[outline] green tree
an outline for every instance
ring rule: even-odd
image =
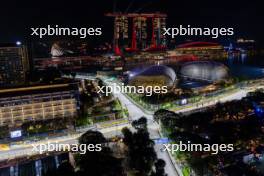
[[[107,142],[107,141],[103,135],[103,134],[97,131],[87,131],[86,133],[82,135],[79,139],[79,144],[87,144],[85,145],[94,144],[101,144],[102,148],[101,151],[89,151],[87,150],[85,154],[81,154],[77,155],[77,164],[80,170],[79,169],[78,175],[81,176],[88,176],[86,175],[93,176],[123,176],[124,174],[122,165],[122,161],[119,159],[114,157],[112,152],[110,148],[108,147]]]
[[[136,129],[142,129],[147,130],[147,119],[145,117],[141,117],[141,118],[132,122],[132,126]]]
[[[155,162],[154,166],[155,164],[155,171],[152,171],[151,176],[167,176],[166,172],[165,174],[165,169],[164,169],[166,164],[164,160],[160,159],[159,159]]]
[[[65,162],[61,163],[57,170],[56,174],[59,176],[59,175],[68,176],[74,176],[75,174],[74,168],[72,166],[69,162]]]
[[[154,142],[150,139],[149,134],[147,130],[147,119],[143,117],[138,120],[132,123],[134,127],[138,130],[134,133],[133,133],[128,129],[124,129],[122,130],[124,137],[124,142],[127,146],[128,148],[127,157],[128,168],[133,171],[134,171],[135,175],[143,176],[151,174],[152,168],[157,158],[154,148]]]

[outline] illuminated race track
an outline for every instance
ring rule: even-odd
[[[145,117],[148,119],[148,130],[152,139],[160,138],[161,137],[159,133],[159,128],[158,124],[153,121],[153,115],[148,114],[143,111],[145,110],[143,110],[135,104],[125,95],[119,92],[120,93],[114,93],[114,96],[117,97],[120,101],[123,107],[125,107],[128,109],[129,115],[131,118],[131,120],[134,120],[139,119],[139,118],[144,116]],[[168,153],[166,152],[161,151],[161,150],[163,147],[163,145],[161,144],[155,144],[155,146],[154,147],[157,154],[157,157],[164,160],[166,162],[165,171],[168,175],[169,176],[173,176],[182,175],[177,173],[181,173],[179,166],[175,166],[178,168],[175,168],[174,164],[171,162],[173,162],[170,158]],[[111,82],[105,81],[106,84],[110,86],[114,86]]]
[[[122,106],[127,108],[131,118],[131,120],[134,120],[144,116],[148,119],[148,129],[150,133],[152,139],[161,137],[158,130],[158,126],[153,120],[153,115],[152,117],[153,112],[150,112],[140,106],[135,102],[129,98],[126,94],[116,93],[113,95],[118,98],[121,102]],[[259,84],[255,84],[252,86],[246,87],[226,96],[222,97],[218,99],[212,100],[206,103],[201,104],[199,101],[200,105],[201,106],[197,106],[197,104],[188,105],[184,106],[179,110],[175,110],[175,112],[182,112],[191,111],[213,105],[220,101],[221,102],[229,101],[245,97],[248,92],[253,91],[259,88],[263,88],[262,81],[259,81]],[[13,159],[17,157],[20,157],[33,155],[37,154],[33,152],[33,147],[29,144],[22,144],[15,147],[5,150],[0,151],[0,160]],[[165,169],[169,176],[179,175],[176,171],[177,169],[179,174],[181,172],[178,166],[174,167],[173,161],[170,158],[167,152],[161,152],[160,147],[161,149],[160,143],[159,145],[155,145],[155,149],[157,153],[158,157],[166,161],[166,165]],[[81,133],[78,135],[66,136],[53,139],[49,139],[37,142],[43,144],[54,141],[61,143],[77,143],[77,139]],[[110,137],[115,136],[121,134],[120,130],[127,125],[117,127],[110,127],[100,130],[106,137]],[[106,84],[111,85],[114,83],[105,79]]]
[[[13,159],[16,158],[26,156],[36,155],[40,153],[38,152],[33,150],[33,144],[36,145],[41,144],[45,144],[47,145],[49,143],[53,144],[57,143],[64,144],[73,144],[78,143],[78,140],[79,136],[83,133],[78,133],[80,134],[66,135],[61,137],[57,137],[39,141],[37,142],[33,142],[29,144],[25,144],[17,145],[5,150],[0,151],[0,161]],[[128,125],[119,125],[121,126],[116,126],[98,130],[99,131],[103,133],[106,138],[110,138],[121,134],[121,129],[125,127],[131,127]]]

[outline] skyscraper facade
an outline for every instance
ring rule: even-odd
[[[29,69],[29,63],[27,49],[25,46],[21,45],[22,46],[0,46],[0,87],[4,87],[17,86],[25,84],[26,78],[26,74]]]

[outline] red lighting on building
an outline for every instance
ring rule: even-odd
[[[114,50],[117,55],[121,55],[122,50],[130,52],[139,51],[137,50],[154,51],[164,49],[166,48],[166,38],[162,35],[163,29],[166,25],[166,19],[167,15],[160,13],[129,13],[125,14],[121,13],[107,13],[105,16],[114,17],[114,35],[113,42]],[[128,39],[131,38],[131,40]]]

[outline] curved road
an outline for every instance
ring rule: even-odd
[[[113,92],[114,96],[119,99],[123,107],[125,107],[128,109],[129,115],[132,119],[130,120],[134,120],[138,119],[143,116],[147,118],[148,120],[148,129],[150,136],[150,138],[154,139],[156,138],[160,138],[160,135],[158,130],[159,128],[158,124],[156,124],[153,120],[153,115],[147,114],[141,109],[133,103],[123,94],[119,92]],[[158,158],[162,159],[166,162],[165,171],[168,175],[169,176],[176,176],[181,175],[183,174],[178,174],[178,172],[181,173],[181,171],[177,171],[175,167],[170,158],[168,153],[164,151],[162,151],[160,150],[164,147],[163,146],[162,144],[155,144],[155,146],[154,147],[157,154]],[[107,81],[105,82],[110,86],[112,86],[111,82]]]
[[[143,116],[145,116],[148,120],[148,128],[150,135],[152,139],[160,138],[159,129],[158,125],[153,121],[153,117],[150,112],[145,113],[145,110],[135,104],[123,94],[119,93],[114,93],[114,96],[118,98],[121,102],[122,106],[127,108],[131,118],[131,120],[135,120]],[[218,100],[209,102],[202,105],[198,105],[196,104],[184,107],[184,108],[176,112],[183,112],[190,111],[212,105],[218,102],[218,101],[223,102],[232,100],[236,99],[240,99],[245,96],[246,96],[247,92],[254,90],[258,88],[263,87],[263,85],[256,85],[248,89],[242,89],[237,92],[221,98]],[[30,144],[24,145],[25,144],[10,148],[9,150],[0,150],[0,160],[11,159],[16,157],[27,156],[37,154],[32,151],[33,147]],[[158,144],[160,145],[155,145],[155,149],[157,153],[158,158],[163,159],[166,163],[165,170],[168,176],[173,176],[182,175],[180,170],[178,166],[173,164],[167,152],[161,152],[162,145]],[[75,143],[77,142],[76,138],[79,137],[76,135],[74,136],[67,136],[54,139],[48,139],[44,141],[39,141],[38,143],[44,144],[48,142],[52,142],[67,143]],[[114,136],[121,132],[119,130],[125,126],[121,126],[119,127],[112,127],[105,129],[100,130],[104,135],[109,136]],[[112,82],[107,81],[105,82],[112,87],[113,83]]]

